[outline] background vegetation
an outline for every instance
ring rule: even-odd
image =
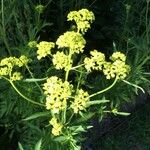
[[[0,7],[0,58],[11,55],[17,56],[23,54],[30,56],[31,59],[35,57],[35,50],[28,47],[28,42],[34,40],[39,41],[43,40],[50,41],[55,41],[58,37],[62,33],[73,26],[66,22],[66,15],[72,10],[78,10],[82,8],[86,8],[94,12],[96,19],[91,28],[86,35],[87,44],[85,53],[88,54],[90,50],[97,49],[108,55],[117,50],[121,51],[127,55],[128,64],[130,64],[132,69],[128,79],[130,82],[142,87],[146,92],[150,92],[150,35],[149,31],[150,27],[150,13],[149,0],[109,0],[105,1],[101,0],[70,0],[72,1],[64,0],[46,0],[42,1],[38,0],[1,0]],[[34,106],[23,101],[8,84],[8,83],[0,79],[0,131],[1,135],[0,140],[2,150],[17,149],[19,141],[25,150],[32,149],[39,144],[38,142],[42,137],[42,149],[56,149],[55,141],[53,143],[49,134],[49,130],[45,126],[48,118],[24,122],[21,120],[24,118],[35,112],[40,110]],[[121,83],[107,93],[106,97],[112,99],[112,107],[119,107],[127,101],[134,101],[134,97],[140,92],[137,88],[129,86],[125,89],[123,88],[125,83]],[[141,121],[145,118],[148,122],[148,106],[142,111],[135,113],[135,117],[138,118],[135,125],[132,120],[127,131],[128,132],[140,132],[135,138],[142,136],[145,132],[144,138],[149,138],[149,134],[145,133],[148,129],[148,125]],[[49,68],[49,62],[46,60],[39,62],[35,60],[29,66],[34,76],[39,78],[51,74],[49,70],[45,72],[45,68]],[[29,83],[25,82],[16,84],[29,97],[38,97],[40,94],[38,89],[34,83]],[[107,81],[100,80],[98,73],[93,73],[86,84],[89,87],[96,87],[91,90],[96,91],[98,86],[96,85],[100,84],[102,88],[110,83]],[[98,147],[104,147],[104,149],[108,149],[123,138],[123,137],[129,139],[129,137],[120,133],[121,137],[112,136],[104,139],[105,141]],[[42,12],[37,11],[36,6],[43,4],[44,8]],[[27,78],[31,76],[26,70],[22,70]],[[125,146],[123,145],[115,144],[114,149]],[[140,144],[150,146],[143,140]],[[138,125],[145,126],[144,130]],[[109,147],[107,147],[107,143],[110,143]],[[145,149],[148,147],[143,147],[141,148]]]

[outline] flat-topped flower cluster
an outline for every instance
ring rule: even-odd
[[[13,68],[18,67],[19,67],[19,68],[23,66],[28,65],[26,64],[30,61],[29,60],[25,55],[22,55],[20,58],[12,57],[5,58],[0,61],[0,76],[5,77],[11,78],[9,79],[13,81],[21,80],[23,77],[21,73],[22,72],[14,71],[15,69]]]

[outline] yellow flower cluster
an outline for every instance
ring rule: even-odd
[[[14,81],[21,80],[23,77],[21,73],[19,72],[14,72],[10,78],[13,82]]]
[[[51,110],[51,112],[55,114],[55,113],[59,113],[59,112],[67,107],[66,101],[72,93],[72,89],[73,87],[68,81],[64,81],[64,83],[62,80],[55,76],[51,76],[53,77],[48,78],[46,83],[44,85],[43,89],[45,90],[44,94],[46,95],[46,108],[47,110]]]
[[[52,61],[56,69],[63,69],[64,67],[65,71],[66,71],[71,68],[73,61],[72,59],[70,60],[69,56],[64,54],[63,52],[57,52],[57,53],[53,55],[53,57]]]
[[[102,67],[105,62],[105,55],[103,53],[99,52],[96,50],[92,51],[89,53],[92,55],[91,58],[85,58],[84,61],[85,67],[89,73],[90,71],[91,73],[92,68],[94,70],[102,70]]]
[[[107,62],[105,59],[105,55],[103,53],[99,52],[97,50],[91,51],[90,54],[92,55],[91,58],[85,58],[84,60],[84,64],[87,71],[90,72],[93,70],[96,70],[103,71],[103,72],[107,79],[111,79],[116,77],[117,75],[118,79],[122,79],[123,80],[127,75],[130,71],[130,66],[125,63],[126,59],[126,57],[123,53],[119,52],[114,52],[110,58],[110,60],[113,62]]]
[[[22,66],[27,65],[27,64],[29,61],[29,60],[26,56],[22,55],[20,58],[12,57],[5,58],[0,61],[0,76],[9,76],[11,80],[15,81],[17,80],[21,80],[22,78],[22,77],[21,73],[17,72],[15,72],[12,74],[13,69],[15,66],[22,67]]]
[[[85,47],[86,42],[82,35],[82,34],[72,31],[69,31],[60,36],[59,37],[56,42],[56,43],[58,46],[58,48],[68,48],[70,49],[72,54],[74,53],[78,53],[83,52],[83,48]]]
[[[77,92],[77,93],[74,98],[74,100],[71,105],[70,107],[73,109],[74,113],[78,113],[80,111],[85,110],[87,106],[87,102],[89,101],[89,94],[81,89],[80,88]]]
[[[37,41],[31,41],[28,43],[28,47],[33,48],[35,48],[37,45]]]
[[[49,123],[53,126],[52,130],[52,134],[55,136],[59,136],[61,134],[63,125],[59,123],[58,122],[56,118],[54,116],[50,121]]]
[[[21,67],[27,65],[27,64],[29,61],[29,59],[24,55],[22,55],[19,59],[19,61],[18,66]]]
[[[110,58],[110,60],[114,61],[119,60],[123,61],[124,63],[126,61],[126,57],[123,53],[119,52],[114,52]]]
[[[130,71],[130,66],[125,63],[126,57],[125,55],[119,52],[115,52],[115,54],[114,52],[110,58],[110,60],[114,61],[112,63],[110,62],[106,62],[104,65],[103,72],[107,79],[115,78],[117,75],[118,79],[124,80],[122,79],[125,79],[127,75]]]
[[[80,31],[84,34],[90,27],[90,23],[91,23],[95,20],[95,16],[94,16],[93,12],[90,11],[86,9],[82,9],[78,11],[72,11],[68,14],[67,19],[68,17],[68,21],[73,21],[73,20],[75,21],[77,25],[78,31]]]
[[[53,42],[49,42],[43,41],[38,44],[37,45],[38,50],[37,51],[38,56],[37,57],[39,60],[43,57],[45,57],[50,54],[51,54],[51,49],[55,47],[55,44]]]
[[[42,5],[37,5],[35,8],[35,9],[39,14],[43,13],[44,9],[44,6]]]

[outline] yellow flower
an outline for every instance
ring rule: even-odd
[[[28,44],[29,47],[31,48],[35,48],[37,45],[37,41],[30,41]]]
[[[45,90],[44,92],[46,96],[46,109],[51,110],[53,114],[54,113],[58,113],[62,110],[68,106],[65,105],[67,105],[66,101],[72,93],[72,90],[73,86],[67,81],[63,82],[62,80],[55,76],[51,76],[53,77],[48,78],[46,83],[44,85],[43,89]]]
[[[103,65],[105,62],[105,55],[103,53],[99,52],[96,50],[92,51],[89,53],[92,55],[91,58],[85,58],[84,61],[85,67],[89,73],[90,71],[91,73],[92,68],[94,70],[102,70]]]
[[[82,35],[79,33],[73,31],[69,31],[65,33],[58,38],[56,42],[56,45],[58,45],[58,48],[68,48],[70,49],[72,54],[74,53],[78,53],[83,52],[83,48],[85,47],[86,42]]]
[[[52,126],[53,125],[57,124],[57,120],[54,116],[49,122]]]
[[[57,52],[57,53],[53,55],[53,57],[52,61],[56,69],[63,69],[63,67],[66,71],[71,68],[72,64],[72,60],[69,58],[70,57],[66,55],[62,52]]]
[[[87,106],[87,103],[89,100],[88,96],[89,98],[89,94],[81,89],[80,88],[77,92],[77,93],[74,98],[74,100],[70,106],[73,110],[75,112],[73,113],[78,113],[80,111],[85,110]]]
[[[116,61],[112,63],[108,62],[104,64],[104,67],[103,72],[105,76],[106,74],[106,78],[109,79],[115,78],[117,75],[118,79],[122,79],[121,80],[125,79],[130,70],[130,66],[125,64],[126,63],[120,60],[116,60]]]
[[[11,80],[20,80],[22,77],[20,73],[19,72],[15,72],[11,77],[11,72],[12,72],[14,67],[16,66],[21,67],[27,64],[29,60],[26,56],[23,55],[19,58],[13,57],[9,57],[5,58],[0,61],[0,75],[3,76],[10,76]]]
[[[14,81],[21,80],[23,78],[20,72],[14,72],[12,76],[11,75],[10,80]]]
[[[126,61],[126,57],[123,53],[119,52],[114,52],[110,58],[110,60],[114,61],[119,60],[123,61],[124,63]]]
[[[57,114],[66,107],[66,104],[63,104],[65,103],[58,98],[56,98],[52,99],[52,96],[47,96],[46,99],[46,108],[47,110],[51,110],[54,114]]]
[[[5,58],[1,60],[0,65],[1,66],[6,66],[11,69],[15,66],[18,61],[18,59],[14,57],[7,57],[9,58]]]
[[[116,77],[121,80],[125,79],[128,74],[129,74],[130,70],[130,66],[125,63],[126,59],[126,57],[123,53],[119,52],[114,52],[110,58],[111,61],[114,61],[112,62],[105,62],[103,66],[104,66],[103,68],[103,72],[107,79],[111,79]]]
[[[10,74],[11,70],[7,67],[3,67],[1,68],[0,69],[0,76],[6,76]]]
[[[17,65],[20,67],[27,65],[27,64],[29,61],[29,59],[24,55],[22,55],[19,59],[19,61]]]
[[[37,5],[35,8],[35,9],[39,14],[43,13],[44,9],[44,6],[42,5]]]
[[[55,136],[57,136],[61,134],[63,126],[62,124],[58,123],[57,119],[54,117],[50,120],[49,124],[50,123],[53,127],[52,130],[52,134]]]
[[[49,42],[43,41],[38,44],[37,45],[38,50],[37,51],[38,56],[37,57],[39,60],[44,57],[45,57],[50,54],[51,54],[51,49],[55,47],[55,44],[53,42]]]
[[[69,18],[66,20],[71,21],[75,21],[77,25],[78,31],[80,31],[84,34],[90,27],[90,24],[95,20],[95,16],[94,16],[93,12],[90,11],[86,9],[82,9],[78,11],[72,11],[68,14],[67,18]]]

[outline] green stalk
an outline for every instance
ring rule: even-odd
[[[108,87],[100,91],[93,94],[89,96],[89,98],[93,97],[97,95],[105,92],[112,88],[116,83],[118,79],[118,77],[116,77],[113,83]]]
[[[66,112],[67,110],[66,107],[62,113],[63,118],[62,116],[63,120],[62,118],[64,124],[66,121]],[[70,67],[69,69],[67,69],[65,76],[65,81],[69,80],[68,79],[69,73],[71,69]],[[71,49],[69,52],[69,65],[71,60],[72,54]],[[64,100],[67,101],[67,99]],[[67,105],[67,102],[66,103]]]
[[[73,67],[70,69],[73,70],[79,68],[83,66],[84,66],[84,64],[80,64],[80,65]]]
[[[29,102],[33,104],[34,104],[45,107],[46,106],[42,104],[34,101],[28,98],[21,93],[14,84],[11,80],[7,79],[7,81],[9,81],[12,86],[17,93],[23,98]]]
[[[144,94],[145,93],[144,89],[141,87],[135,84],[129,82],[125,80],[122,81],[125,82],[125,83],[134,87],[141,90]]]
[[[148,23],[148,18],[149,4],[149,0],[147,0],[146,11],[145,22],[146,20],[146,35],[147,45],[149,42],[149,35],[148,32],[149,34]]]
[[[28,66],[29,65],[25,65],[25,66],[32,78],[33,79],[35,79],[32,72],[30,70]],[[43,91],[39,85],[36,81],[34,81],[36,85],[39,89],[41,93],[42,95],[43,93]]]
[[[7,50],[10,56],[11,56],[11,50],[10,50],[6,36],[5,22],[4,19],[4,4],[3,0],[1,0],[1,4],[2,18],[2,22],[3,36],[3,40]]]
[[[139,65],[138,67],[142,67],[146,62],[150,60],[150,56],[147,56]]]

